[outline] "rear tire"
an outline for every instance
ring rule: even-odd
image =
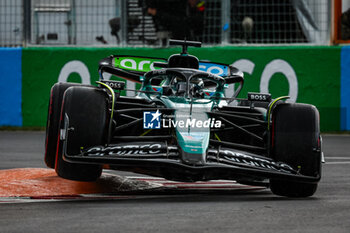
[[[94,87],[70,87],[65,93],[60,124],[60,128],[63,129],[65,122],[65,115],[67,115],[69,120],[68,130],[66,140],[66,151],[68,155],[72,156],[80,154],[81,148],[86,148],[98,145],[103,145],[106,141],[108,126],[108,119],[107,97],[105,92]],[[63,141],[59,139],[59,149],[57,154],[55,171],[58,175],[63,178],[80,181],[94,181],[100,177],[102,170],[102,165],[73,163],[64,160]]]
[[[274,161],[279,161],[287,163],[295,169],[299,169],[302,175],[312,176],[316,177],[321,175],[321,150],[320,139],[319,116],[318,110],[314,106],[305,104],[294,104],[284,103],[279,105],[274,109],[272,129],[273,133],[272,142],[272,153]],[[291,197],[305,197],[312,196],[315,192],[317,188],[317,183],[303,183],[274,179],[270,179],[270,187],[272,192],[277,195]]]
[[[73,83],[56,83],[51,89],[50,99],[49,103],[47,121],[46,130],[45,151],[45,155],[44,160],[48,168],[55,168],[55,161],[57,149],[57,141],[59,130],[59,122],[61,113],[62,103],[64,93],[69,87],[76,86],[80,86],[83,84]]]

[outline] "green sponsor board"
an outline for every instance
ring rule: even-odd
[[[201,49],[193,49],[192,53],[201,59],[210,58],[214,58],[218,62],[230,62],[245,72],[245,85],[239,97],[246,97],[248,91],[268,91],[272,94],[272,98],[285,95],[289,95],[296,99],[297,103],[307,103],[315,105],[319,109],[321,121],[321,131],[336,131],[340,129],[340,55],[341,47],[327,46],[302,46],[298,47],[291,46],[287,47],[246,47],[232,48],[222,47]]]
[[[177,49],[164,50],[164,49],[128,48],[58,48],[23,48],[22,59],[23,60],[22,67],[23,78],[22,85],[22,104],[23,126],[45,126],[46,122],[48,103],[50,95],[50,89],[57,81],[64,81],[94,84],[99,79],[98,72],[98,62],[102,59],[112,54],[132,55],[134,56],[141,55],[147,55],[151,54],[156,57],[166,57],[177,51]],[[113,76],[112,80],[123,80]]]
[[[320,111],[321,119],[321,131],[332,131],[339,130],[340,82],[340,47],[329,47],[325,46],[315,47],[307,46],[305,47],[220,47],[190,48],[188,51],[202,60],[210,60],[221,63],[232,64],[242,70],[245,74],[245,85],[239,97],[246,97],[247,92],[270,92],[273,98],[284,95],[291,95],[291,101],[315,104]],[[99,79],[97,70],[99,60],[112,54],[119,55],[141,56],[167,58],[172,54],[180,52],[180,48],[157,49],[153,48],[24,48],[22,55],[22,70],[23,76],[22,98],[23,126],[44,126],[46,123],[47,109],[51,86],[58,81],[66,81],[93,84]],[[115,61],[115,65],[144,70],[151,70],[153,62],[158,60],[130,57]],[[118,80],[122,79],[108,76],[107,78]],[[210,68],[215,70],[215,66]]]

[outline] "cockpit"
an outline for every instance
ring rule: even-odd
[[[220,77],[196,70],[188,69],[175,69],[169,70],[163,70],[153,71],[148,73],[145,78],[144,84],[142,90],[150,92],[156,92],[153,94],[159,94],[157,93],[167,96],[175,96],[193,98],[204,98],[214,96],[215,93],[223,90],[224,79]]]

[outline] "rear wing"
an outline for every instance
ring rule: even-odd
[[[113,55],[101,60],[99,64],[99,70],[101,79],[103,79],[102,73],[106,72],[131,81],[135,82],[140,83],[140,76],[142,76],[146,73],[153,70],[164,68],[168,68],[168,60],[163,58],[145,57],[138,56],[116,55]],[[214,74],[225,78],[227,84],[229,84],[243,81],[243,73],[234,67],[226,64],[218,63],[207,61],[199,61],[199,70]]]

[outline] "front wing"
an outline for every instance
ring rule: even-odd
[[[124,170],[142,170],[142,173],[164,177],[169,179],[199,181],[197,180],[213,180],[218,179],[241,180],[249,179],[251,180],[276,179],[294,181],[309,183],[316,183],[320,180],[320,176],[315,177],[302,175],[286,163],[277,162],[272,159],[255,154],[250,153],[229,148],[220,147],[216,149],[208,149],[205,165],[188,165],[182,162],[176,145],[169,145],[163,142],[134,142],[132,143],[122,143],[105,146],[99,146],[83,149],[79,155],[68,155],[65,153],[64,159],[70,162],[82,163],[107,164],[114,168]],[[66,143],[64,143],[64,151],[66,148]]]

